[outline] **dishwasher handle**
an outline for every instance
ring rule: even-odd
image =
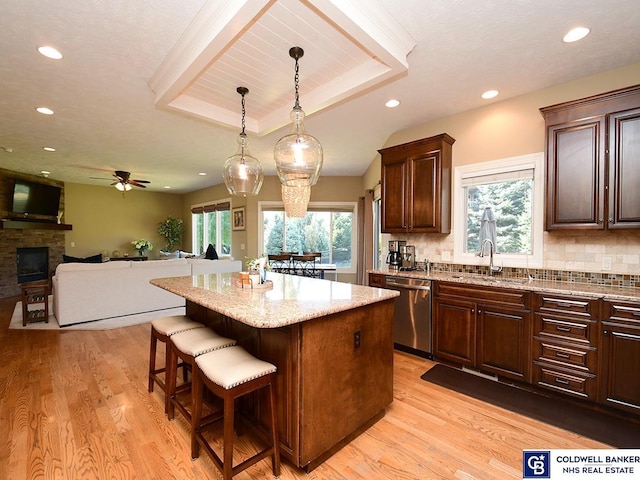
[[[429,290],[431,289],[430,285],[422,285],[414,284],[398,283],[388,280],[386,282],[386,286],[389,286],[402,288],[412,290]]]

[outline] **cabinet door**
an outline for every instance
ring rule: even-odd
[[[612,229],[619,228],[640,228],[640,109],[636,109],[611,115],[610,121],[609,183],[608,228]]]
[[[435,298],[433,308],[433,354],[437,358],[468,366],[474,366],[476,354],[476,334],[475,307],[474,303],[455,300]]]
[[[601,376],[601,399],[602,403],[618,408],[640,413],[640,376],[638,372],[640,368],[640,329],[604,321],[602,325],[602,346],[601,353],[603,365]]]
[[[477,311],[477,368],[516,380],[530,382],[530,355],[531,333],[530,312],[525,310],[516,310],[478,304]]]
[[[402,233],[406,231],[406,221],[405,216],[407,196],[406,186],[407,170],[406,157],[396,156],[389,158],[388,156],[382,158],[381,186],[382,204],[382,232],[387,233]]]
[[[598,116],[585,120],[550,126],[547,132],[547,181],[546,230],[563,229],[605,229],[604,217],[605,147],[605,116]]]
[[[408,224],[409,232],[421,233],[438,232],[440,223],[440,186],[439,167],[441,154],[439,149],[422,155],[413,156],[408,159],[410,176],[409,186],[410,184],[408,207]]]

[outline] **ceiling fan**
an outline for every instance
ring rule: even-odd
[[[130,172],[116,170],[113,175],[117,180],[110,185],[115,185],[116,189],[123,192],[131,190],[132,186],[143,188],[147,187],[143,184],[149,184],[151,181],[130,178]]]

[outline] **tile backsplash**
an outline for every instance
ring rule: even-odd
[[[534,278],[539,279],[603,285],[640,287],[640,230],[585,232],[580,231],[562,232],[544,232],[543,265],[539,268],[530,268],[529,272]],[[394,239],[407,240],[408,243],[416,246],[416,258],[421,261],[428,257],[433,268],[451,272],[489,274],[487,266],[453,264],[448,257],[453,255],[453,232],[448,235],[415,234],[402,236],[393,236]],[[527,273],[525,268],[511,268],[505,265],[503,276],[527,278]],[[610,262],[611,270],[602,269]]]

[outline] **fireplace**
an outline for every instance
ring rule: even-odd
[[[49,247],[27,247],[25,248],[17,248],[17,265],[18,283],[30,282],[40,280],[47,280],[49,275],[48,271],[49,257]]]

